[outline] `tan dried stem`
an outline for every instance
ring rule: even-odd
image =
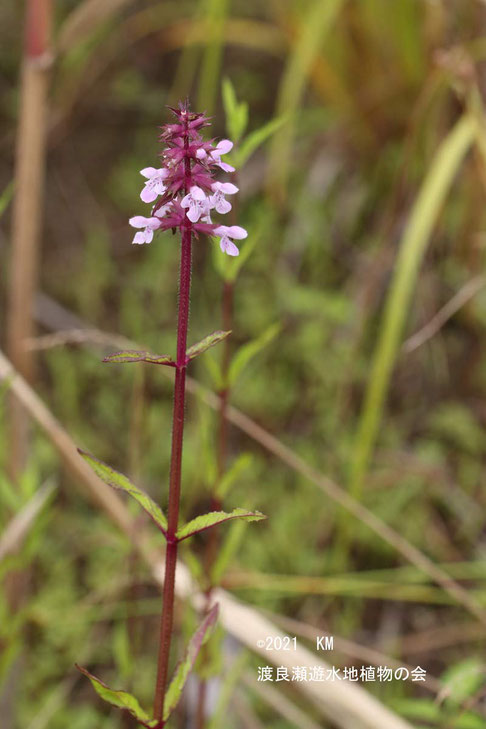
[[[20,111],[16,147],[15,188],[12,228],[12,246],[7,319],[7,351],[15,367],[28,381],[32,380],[34,369],[33,353],[23,347],[23,341],[33,335],[33,302],[37,281],[40,231],[41,227],[46,147],[46,124],[49,71],[51,64],[49,42],[52,8],[52,0],[29,0],[26,10],[25,47],[23,60],[20,97]],[[26,457],[28,440],[26,416],[18,403],[12,401],[10,405],[10,459],[9,468],[12,479],[17,479]]]

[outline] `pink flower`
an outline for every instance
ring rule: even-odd
[[[180,205],[184,208],[188,208],[187,215],[188,218],[191,222],[196,223],[202,215],[207,216],[209,213],[210,207],[210,203],[203,190],[197,186],[192,186],[189,193],[182,200]]]
[[[156,169],[152,167],[148,167],[141,170],[140,174],[142,174],[147,180],[145,186],[140,195],[142,200],[147,203],[153,202],[157,197],[165,192],[166,188],[164,181],[169,174],[168,170],[164,168]]]
[[[199,159],[205,159],[208,155],[211,162],[222,169],[227,172],[231,172],[236,169],[229,164],[221,162],[220,156],[229,152],[233,147],[233,143],[229,140],[221,140],[216,147],[211,150],[209,154],[202,148],[196,152],[196,157]]]
[[[135,216],[129,219],[129,224],[135,228],[141,228],[142,230],[136,233],[132,242],[134,244],[140,244],[149,243],[153,240],[154,231],[161,226],[161,220],[157,217],[152,217],[148,218],[143,216]]]
[[[209,198],[211,207],[216,209],[218,213],[224,214],[230,211],[232,207],[231,203],[225,199],[224,195],[228,194],[232,195],[238,192],[238,187],[231,183],[214,182],[211,187],[215,193]]]
[[[220,245],[221,250],[231,256],[239,256],[239,251],[237,247],[230,239],[236,239],[238,240],[245,239],[248,235],[246,230],[239,226],[227,226],[221,225],[214,229],[214,233],[221,238]]]

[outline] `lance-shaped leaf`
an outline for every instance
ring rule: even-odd
[[[216,525],[226,521],[238,518],[242,518],[248,521],[256,521],[268,518],[259,511],[251,511],[241,508],[237,508],[230,512],[222,512],[224,511],[211,512],[197,517],[187,523],[177,531],[176,536],[180,542],[181,541],[195,534],[206,530]]]
[[[147,351],[129,350],[123,350],[109,355],[104,358],[102,362],[109,363],[116,363],[145,362],[171,366],[175,366],[175,363],[169,355],[161,355],[153,354]]]
[[[127,712],[145,727],[151,729],[157,726],[158,722],[156,719],[151,719],[149,715],[142,709],[137,699],[127,692],[120,690],[114,690],[110,688],[84,668],[76,664],[76,668],[89,679],[97,694],[105,701],[110,704]]]
[[[149,515],[162,532],[166,535],[168,525],[166,517],[156,502],[153,501],[150,496],[134,484],[125,476],[108,465],[82,450],[78,449],[79,453],[90,466],[93,470],[105,483],[113,488],[124,491],[134,498],[137,502]]]
[[[229,331],[224,331],[218,330],[207,336],[189,348],[186,352],[186,358],[187,362],[198,356],[211,347],[223,340],[232,333]]]
[[[202,646],[208,639],[215,624],[218,612],[218,604],[215,604],[209,612],[191,639],[186,650],[184,657],[177,667],[167,690],[164,701],[163,718],[166,722],[170,715],[177,705],[189,674],[193,667],[199,652]]]

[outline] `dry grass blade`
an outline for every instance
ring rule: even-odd
[[[97,0],[85,0],[81,4],[77,5],[64,22],[59,32],[58,41],[58,50],[64,53],[68,51],[77,44],[82,42],[100,27],[99,26],[134,0],[104,0],[104,3]]]
[[[34,495],[29,501],[10,521],[3,532],[0,536],[0,560],[11,554],[15,553],[21,546],[31,527],[34,523],[38,515],[48,500],[54,489],[52,484],[46,483],[40,487]]]
[[[402,353],[409,353],[417,349],[437,334],[450,318],[453,316],[475,296],[486,284],[486,277],[479,275],[469,281],[438,311],[427,324],[405,341],[402,347]]]
[[[10,363],[0,351],[0,380],[10,378],[10,389],[46,433],[71,472],[92,497],[132,541],[137,549],[152,568],[154,577],[160,584],[164,581],[164,565],[158,557],[148,552],[144,535],[135,527],[133,519],[122,501],[96,476],[78,455],[74,443],[63,428],[21,376],[15,373]],[[328,718],[342,729],[412,729],[411,725],[397,716],[359,686],[342,682],[297,682],[296,687]],[[257,641],[268,635],[284,637],[274,624],[252,607],[242,604],[223,590],[217,590],[214,595],[215,601],[219,602],[221,622],[224,628],[250,650],[259,652],[268,662],[286,666],[291,669],[293,665],[320,666],[325,671],[328,666],[307,649],[300,647],[295,651],[268,652],[257,646]],[[176,587],[179,596],[191,600],[198,609],[205,604],[205,597],[196,591],[188,570],[183,564],[178,564]]]

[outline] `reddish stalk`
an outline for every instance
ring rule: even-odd
[[[165,572],[157,675],[154,706],[154,718],[158,720],[160,728],[164,726],[163,715],[173,623],[175,579],[178,546],[176,535],[179,517],[184,419],[187,335],[189,319],[192,247],[192,226],[188,219],[182,230],[177,339],[177,351],[174,398],[171,458],[168,513],[168,522]],[[185,192],[189,191],[191,170],[190,159],[185,157]],[[184,147],[188,147],[189,138],[187,133]]]

